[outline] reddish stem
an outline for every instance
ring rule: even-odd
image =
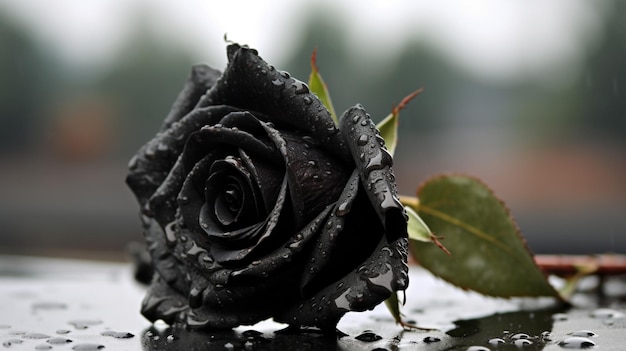
[[[535,263],[547,274],[551,274],[559,276],[571,276],[581,272],[586,272],[599,275],[615,275],[626,274],[626,256],[622,255],[602,254],[604,255],[535,255]]]
[[[397,115],[402,109],[406,107],[410,101],[424,91],[423,87],[416,90],[405,97],[401,100],[401,102],[392,109],[392,114]]]

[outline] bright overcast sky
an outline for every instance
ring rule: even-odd
[[[227,32],[229,39],[257,48],[265,58],[279,64],[298,37],[303,28],[299,25],[312,5],[325,7],[347,26],[351,41],[363,57],[372,57],[381,52],[393,52],[411,38],[420,38],[434,43],[453,58],[458,65],[472,73],[490,79],[508,79],[534,72],[538,77],[547,72],[574,70],[579,67],[587,42],[601,34],[599,24],[601,13],[592,2],[581,0],[496,0],[454,1],[417,0],[395,1],[391,0],[307,1],[275,0],[260,1],[154,0],[0,0],[0,6],[35,31],[37,38],[57,51],[62,58],[79,65],[98,65],[112,60],[119,51],[137,13],[142,12],[151,20],[153,30],[161,37],[189,47],[197,58],[218,67],[225,65],[223,34]]]

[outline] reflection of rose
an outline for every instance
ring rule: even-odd
[[[343,113],[339,130],[323,105],[305,84],[265,63],[254,50],[233,44],[228,47],[228,66],[223,74],[206,66],[196,66],[166,119],[160,133],[140,150],[130,163],[127,181],[141,204],[144,231],[156,273],[141,309],[147,319],[186,323],[191,327],[229,328],[243,324],[252,324],[270,317],[290,325],[334,328],[343,313],[373,308],[395,291],[405,289],[408,283],[406,262],[407,238],[404,211],[397,197],[391,158],[369,115],[358,105]]]

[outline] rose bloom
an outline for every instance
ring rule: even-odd
[[[336,126],[327,109],[304,83],[264,62],[255,50],[232,43],[227,50],[229,63],[223,74],[205,65],[195,66],[156,137],[142,147],[130,162],[127,182],[140,203],[143,229],[155,274],[142,305],[142,313],[151,321],[161,319],[168,323],[181,323],[192,328],[228,328],[252,324],[270,318],[294,327],[314,327],[332,331],[345,312],[371,309],[408,284],[406,215],[398,199],[392,167],[392,160],[377,129],[360,104],[347,110]]]

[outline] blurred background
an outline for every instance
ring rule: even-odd
[[[420,183],[439,173],[465,173],[481,178],[506,202],[535,253],[626,253],[626,2],[569,0],[466,1],[290,1],[286,0],[213,2],[197,0],[174,1],[134,0],[0,0],[0,253],[60,256],[120,260],[127,241],[142,240],[135,201],[124,183],[127,161],[157,130],[194,62],[224,69],[226,62],[224,38],[256,48],[265,60],[305,81],[309,78],[311,51],[318,48],[318,65],[330,88],[337,112],[361,102],[378,122],[407,94],[422,86],[426,90],[401,113],[400,141],[395,167],[399,188],[403,194],[413,194]]]

